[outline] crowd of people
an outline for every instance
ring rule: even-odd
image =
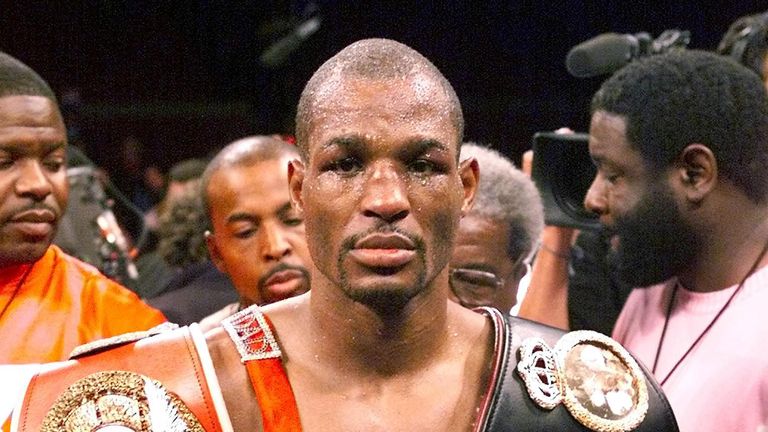
[[[764,431],[768,426],[768,358],[760,351],[768,323],[761,315],[768,275],[768,14],[758,14],[735,21],[715,53],[681,49],[636,59],[608,77],[592,99],[588,150],[597,170],[583,205],[600,218],[600,232],[544,224],[546,210],[531,175],[491,148],[464,140],[462,106],[450,83],[430,61],[408,46],[388,39],[366,39],[345,47],[316,70],[298,100],[294,144],[268,134],[242,137],[207,159],[183,160],[171,170],[162,201],[153,205],[141,194],[140,208],[152,233],[136,261],[138,276],[127,288],[53,243],[68,201],[67,134],[55,94],[42,77],[12,56],[0,54],[0,368],[8,393],[0,401],[3,431],[94,431],[109,427],[138,431],[212,430],[233,431],[363,430]]]

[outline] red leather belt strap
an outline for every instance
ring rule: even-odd
[[[282,363],[280,349],[274,336],[273,328],[268,318],[255,306],[251,306],[225,319],[222,324],[234,342],[246,367],[262,413],[264,432],[300,432],[302,429],[294,394]]]

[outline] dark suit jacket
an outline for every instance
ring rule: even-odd
[[[227,276],[219,271],[211,261],[190,265],[173,277],[164,290],[165,294],[146,300],[151,305],[161,310],[169,321],[183,326],[199,321],[203,318],[238,300],[238,295],[231,282]]]

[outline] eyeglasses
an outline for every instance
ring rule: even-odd
[[[504,279],[493,273],[479,270],[460,268],[455,268],[450,271],[449,280],[451,289],[453,293],[464,307],[471,308],[482,306],[492,306],[499,289],[504,285]]]

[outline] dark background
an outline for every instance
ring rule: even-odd
[[[466,139],[490,144],[518,161],[534,132],[566,126],[586,131],[588,102],[602,78],[575,79],[564,68],[564,57],[571,47],[603,32],[636,33],[644,30],[654,36],[671,27],[691,31],[691,48],[714,49],[730,23],[739,16],[768,9],[768,1],[695,2],[691,1],[457,1],[271,1],[263,0],[201,1],[129,1],[49,2],[0,0],[0,49],[24,61],[48,80],[65,105],[79,107],[67,120],[90,156],[109,170],[116,162],[118,144],[127,136],[137,137],[146,147],[148,159],[163,170],[182,158],[207,155],[239,136],[258,133],[291,133],[294,107],[303,84],[323,61],[351,42],[364,37],[391,37],[407,44],[431,59],[453,84],[463,104],[466,121]],[[309,16],[321,16],[323,25],[278,68],[268,68],[259,63],[259,54]]]

